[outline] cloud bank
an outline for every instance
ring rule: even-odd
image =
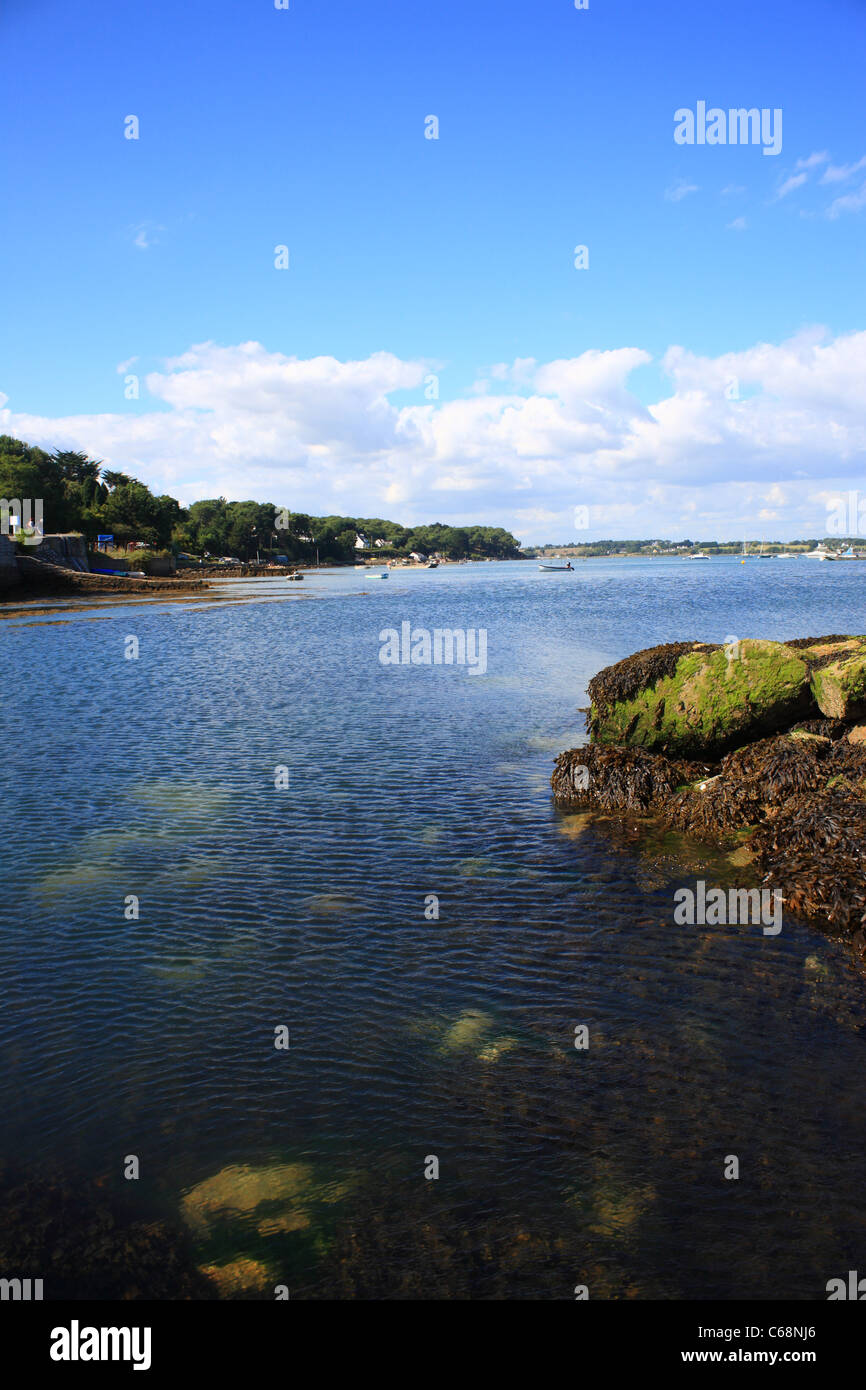
[[[205,496],[251,497],[318,514],[383,515],[406,521],[478,522],[505,525],[526,542],[573,536],[575,507],[589,508],[589,536],[764,535],[824,534],[827,498],[837,490],[866,489],[866,332],[832,338],[815,328],[778,345],[764,344],[710,359],[673,345],[657,363],[639,347],[622,347],[544,363],[525,358],[486,367],[464,399],[434,400],[436,365],[379,352],[359,361],[292,358],[252,342],[231,346],[201,343],[144,378],[142,400],[119,412],[51,419],[0,408],[0,431],[49,447],[79,448],[186,502]],[[647,403],[635,391],[633,374],[652,365],[663,374],[657,400]]]

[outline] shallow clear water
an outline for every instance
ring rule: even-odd
[[[825,1282],[862,1262],[866,992],[847,951],[811,928],[788,921],[778,939],[751,928],[674,927],[672,890],[696,878],[657,844],[612,842],[601,828],[554,810],[548,785],[554,754],[581,741],[586,682],[602,665],[660,641],[863,631],[866,566],[723,560],[589,561],[571,574],[542,574],[530,562],[393,573],[385,583],[357,570],[224,587],[237,602],[77,608],[1,622],[5,917],[0,943],[3,1158],[101,1179],[121,1202],[191,1225],[202,1262],[255,1261],[264,1298],[283,1280],[295,1296],[568,1297],[579,1282],[595,1297],[825,1297]],[[486,628],[489,670],[477,678],[459,666],[381,665],[379,632],[408,620],[415,627]],[[223,1194],[196,1220],[190,1190],[221,1173]],[[261,1180],[265,1207],[227,1197],[223,1189]],[[123,1157],[140,1158],[140,1182],[122,1181]],[[739,1157],[740,1181],[723,1180],[726,1155]],[[291,1049],[274,1050],[274,1028],[288,1025]],[[140,920],[124,920],[124,900],[140,897]],[[439,920],[424,919],[427,894],[439,896]],[[572,1045],[579,1024],[591,1029],[587,1052]],[[439,1157],[439,1181],[424,1179],[427,1155]],[[139,637],[139,660],[123,659],[127,636]],[[288,768],[289,789],[274,789],[276,767]],[[241,1180],[233,1165],[271,1174]]]

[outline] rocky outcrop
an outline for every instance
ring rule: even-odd
[[[608,816],[651,816],[671,827],[726,849],[740,848],[768,882],[781,888],[788,908],[850,935],[866,954],[866,732],[860,720],[866,715],[866,638],[837,635],[778,643],[745,640],[728,647],[681,643],[642,652],[601,672],[590,683],[589,744],[559,756],[551,780],[557,802],[563,807],[591,809]]]
[[[687,757],[718,756],[745,740],[788,726],[796,717],[807,717],[814,707],[807,656],[781,643],[747,639],[725,647],[685,644],[642,652],[600,673],[589,684],[592,707],[588,728],[599,743],[636,745],[652,751]]]
[[[803,649],[803,655],[812,663],[811,687],[818,707],[826,717],[850,720],[863,718],[866,714],[866,639],[858,637],[814,644]]]

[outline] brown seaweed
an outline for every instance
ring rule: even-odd
[[[76,1184],[54,1172],[21,1174],[7,1171],[0,1182],[0,1262],[4,1274],[42,1278],[44,1299],[212,1299],[215,1295],[212,1285],[197,1268],[188,1237],[162,1220],[147,1220],[128,1212],[120,1199],[110,1196],[94,1182]]]
[[[552,783],[559,804],[588,806],[603,812],[622,812],[641,813],[658,807],[669,799],[683,783],[695,780],[707,774],[710,765],[670,759],[638,748],[609,747],[592,744],[563,754],[557,758]]]

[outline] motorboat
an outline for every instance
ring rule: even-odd
[[[822,543],[818,543],[814,549],[810,552],[804,552],[804,558],[815,560],[824,561],[833,558],[833,553]]]

